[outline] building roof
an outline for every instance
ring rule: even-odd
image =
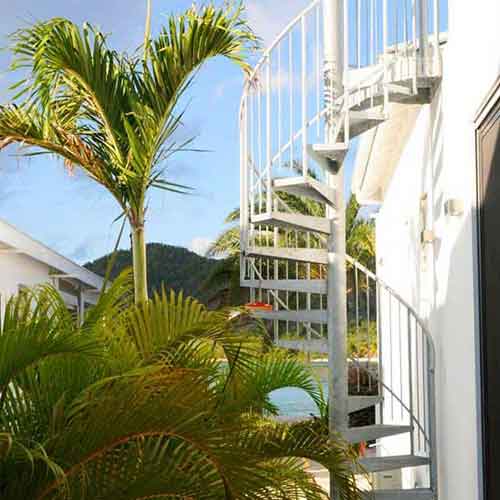
[[[42,243],[32,238],[0,218],[0,254],[3,252],[11,252],[25,255],[52,268],[53,274],[59,277],[76,280],[87,289],[98,291],[102,288],[103,282],[103,278],[56,252]]]

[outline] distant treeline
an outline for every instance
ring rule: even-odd
[[[192,296],[203,302],[207,301],[207,292],[203,292],[199,289],[210,273],[217,266],[218,260],[203,257],[182,247],[171,246],[159,243],[148,243],[147,248],[148,276],[148,286],[150,295],[156,290],[160,290],[163,285],[168,289],[173,289],[177,291],[183,290],[186,295]],[[113,278],[118,275],[123,269],[132,265],[132,259],[130,250],[118,250],[111,276]],[[84,267],[102,276],[105,275],[110,254],[88,263]]]

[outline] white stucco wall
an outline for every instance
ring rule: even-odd
[[[1,306],[0,317],[3,317],[6,301],[13,295],[17,294],[19,289],[19,285],[32,286],[42,283],[51,283],[49,276],[49,267],[23,254],[7,253],[0,254],[0,298]]]
[[[390,184],[377,220],[378,273],[395,288],[427,319],[437,347],[437,432],[440,500],[480,500],[480,458],[476,313],[474,288],[475,284],[475,141],[474,116],[500,72],[500,2],[496,0],[481,0],[472,4],[461,0],[449,0],[449,35],[445,55],[442,87],[432,104],[423,107]],[[420,215],[420,197],[427,193],[427,210],[425,225],[435,233],[435,243],[423,247],[418,239],[423,220]],[[452,197],[464,201],[464,214],[459,217],[445,216],[443,203]]]

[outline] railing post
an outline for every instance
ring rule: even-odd
[[[267,58],[266,77],[266,154],[266,172],[267,180],[266,203],[266,212],[270,214],[273,210],[272,201],[272,161],[271,154],[272,156],[271,141],[271,58],[269,53]]]
[[[240,117],[240,244],[241,248],[240,263],[240,281],[245,280],[245,252],[247,247],[248,229],[248,202],[247,198],[248,188],[248,153],[247,149],[248,145],[248,118],[247,114],[248,98],[246,94],[242,101]]]
[[[411,429],[410,432],[410,439],[411,455],[414,455],[415,451],[414,427],[413,422],[414,415],[413,410],[413,376],[412,353],[412,346],[411,323],[411,316],[410,311],[411,310],[407,309],[407,320],[408,342],[408,373],[409,395],[409,402],[410,424]]]
[[[307,96],[308,92],[307,77],[307,37],[306,28],[307,28],[305,16],[302,16],[301,21],[301,90],[302,96],[301,94],[302,136],[302,174],[305,178],[308,174],[308,164],[307,141],[308,139],[307,134],[308,130],[307,119]]]
[[[331,433],[345,430],[348,425],[347,348],[346,268],[345,251],[345,222],[344,177],[342,165],[336,174],[327,171],[328,184],[336,190],[336,211],[328,207],[327,216],[330,221],[330,235],[328,239],[328,287],[327,291],[329,356],[329,424]],[[323,0],[324,19],[325,77],[326,100],[331,106],[330,111],[327,115],[326,132],[326,144],[334,143],[335,126],[332,115],[338,110],[337,101],[343,96],[344,64],[348,64],[348,59],[344,61],[343,34],[346,27],[347,11],[343,12],[347,0]],[[331,497],[336,499],[335,484],[331,483]]]

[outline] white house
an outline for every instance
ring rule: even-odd
[[[8,299],[19,292],[24,287],[31,287],[46,283],[54,285],[59,291],[68,307],[81,318],[87,306],[96,303],[100,291],[103,285],[103,279],[99,276],[57,253],[51,249],[20,231],[0,218],[0,318],[3,316]]]
[[[251,298],[265,304],[257,313],[271,323],[277,343],[328,353],[331,371],[331,425],[352,442],[376,440],[376,455],[361,459],[364,469],[375,473],[375,500],[500,500],[500,334],[500,194],[500,2],[496,0],[314,0],[295,19],[283,19],[283,33],[269,46],[246,84],[241,105],[241,193],[242,285],[250,288]],[[344,253],[344,158],[356,152],[352,189],[361,203],[376,206],[376,272],[370,272]],[[353,358],[360,370],[368,370],[379,388],[378,397],[369,399],[347,391],[346,328],[368,338],[370,323],[378,326],[378,363]],[[369,405],[377,407],[377,425],[362,428],[349,428],[348,413]],[[326,210],[300,211],[279,193],[287,193],[318,202]],[[345,260],[352,280],[346,287]]]

